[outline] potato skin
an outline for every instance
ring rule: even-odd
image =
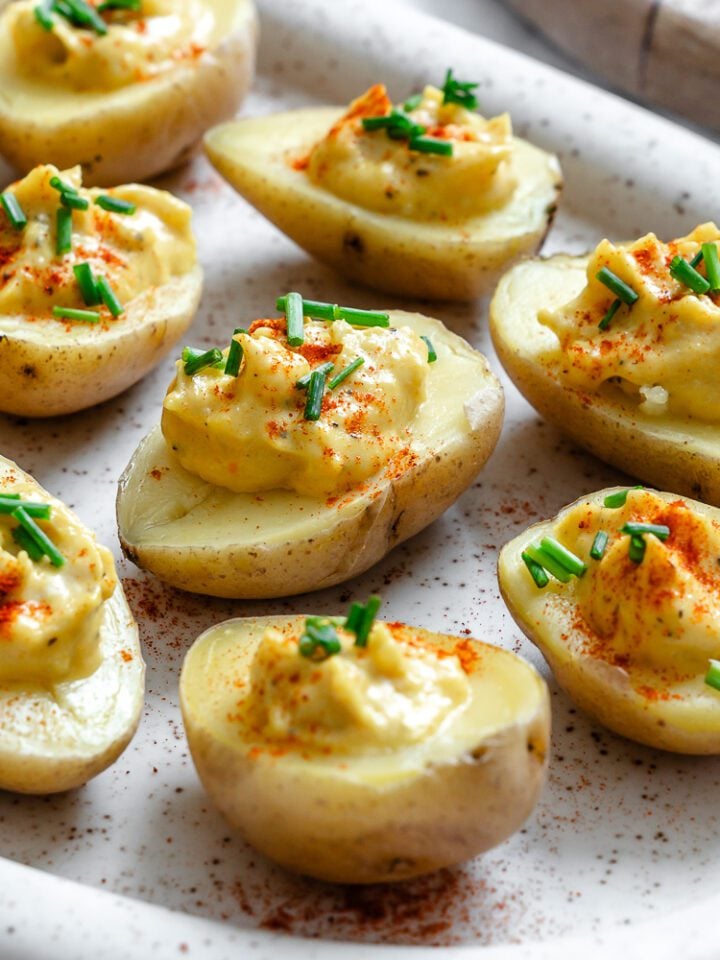
[[[503,547],[498,560],[498,578],[501,594],[513,618],[528,639],[540,649],[559,685],[582,710],[603,726],[621,736],[657,749],[692,755],[720,755],[720,697],[712,699],[701,708],[707,712],[705,717],[691,700],[650,700],[636,692],[624,670],[572,649],[572,618],[564,620],[560,609],[546,629],[540,630],[536,622],[538,618],[526,607],[514,586],[521,553],[527,543],[552,533],[556,518],[533,525]],[[590,495],[599,502],[609,494],[626,488],[614,487]],[[583,497],[562,509],[563,514],[588,498]],[[670,501],[677,499],[676,493],[655,492]],[[714,510],[702,503],[694,503],[695,507],[706,513]],[[698,693],[704,694],[702,677]]]
[[[103,97],[95,96],[83,111],[50,123],[34,119],[31,113],[21,114],[0,103],[0,152],[22,175],[41,163],[52,163],[64,170],[81,163],[85,186],[112,186],[127,182],[142,182],[181,165],[191,157],[208,127],[232,117],[241,105],[254,77],[257,20],[251,0],[238,0],[238,10],[246,9],[246,14],[216,48],[201,55],[194,65],[174,69],[170,75],[140,85],[138,90],[113,92]]]
[[[286,868],[330,882],[353,884],[387,883],[405,880],[462,862],[497,845],[517,830],[531,813],[545,781],[550,725],[549,697],[543,680],[536,678],[543,688],[538,709],[531,719],[508,726],[450,762],[429,764],[418,774],[378,788],[363,782],[360,777],[338,775],[330,767],[325,774],[314,764],[309,770],[296,763],[289,771],[282,757],[252,750],[240,742],[230,744],[212,735],[185,695],[181,675],[180,702],[191,754],[204,787],[230,825],[259,851]],[[419,629],[417,633],[438,640],[439,636]]]
[[[505,275],[498,286],[490,307],[490,331],[500,362],[519,390],[541,415],[598,458],[647,483],[720,506],[720,448],[717,441],[691,423],[642,415],[630,404],[595,394],[591,395],[566,387],[550,376],[535,358],[532,345],[538,328],[533,311],[546,305],[543,295],[556,277],[568,287],[566,301],[576,295],[584,284],[586,258],[558,255],[545,260],[534,260],[518,265]],[[535,291],[518,310],[514,302],[513,285]]]
[[[319,108],[226,124],[209,132],[205,139],[206,152],[220,173],[257,209],[310,254],[352,280],[395,295],[438,300],[469,300],[490,292],[501,273],[513,263],[538,251],[553,221],[562,181],[555,159],[523,141],[515,140],[519,181],[538,165],[547,165],[537,187],[541,199],[528,202],[526,193],[521,202],[529,204],[522,229],[516,226],[495,237],[478,230],[471,222],[447,227],[383,215],[338,198],[315,185],[303,173],[292,169],[286,157],[289,148],[294,156],[308,152],[338,117],[337,108]]]
[[[46,417],[72,413],[100,403],[120,393],[144,377],[168,352],[191,324],[199,303],[202,286],[202,270],[196,266],[190,273],[137,298],[128,305],[125,315],[107,331],[93,330],[83,331],[79,340],[65,336],[64,331],[36,333],[34,324],[28,324],[29,336],[23,329],[24,318],[0,318],[0,363],[3,373],[0,383],[0,411],[21,416]]]

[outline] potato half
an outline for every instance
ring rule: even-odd
[[[17,75],[10,35],[0,31],[0,153],[23,174],[41,163],[52,163],[64,170],[81,163],[85,185],[110,186],[130,181],[144,181],[180,165],[192,155],[206,129],[234,115],[248,91],[254,72],[256,37],[256,15],[252,0],[203,0],[220,24],[218,45],[152,79],[107,92],[74,91],[46,85]]]
[[[604,497],[622,488],[608,488],[580,499],[564,508],[555,518],[531,526],[502,549],[497,566],[501,593],[514,619],[525,634],[542,652],[560,685],[581,709],[607,728],[625,737],[659,749],[689,754],[720,754],[720,694],[704,683],[704,672],[691,679],[668,684],[662,696],[655,696],[655,675],[630,674],[625,669],[588,654],[577,624],[573,594],[574,578],[566,585],[553,580],[543,590],[536,588],[520,555],[531,542],[552,534],[556,524],[570,511],[583,502],[603,503]],[[697,501],[687,500],[687,504],[700,515],[720,522],[720,511]],[[651,491],[668,503],[678,500],[677,494]]]
[[[281,490],[256,495],[236,493],[210,484],[183,469],[168,448],[158,427],[137,448],[120,481],[117,508],[120,540],[127,558],[175,587],[216,596],[248,599],[286,596],[321,589],[346,580],[368,569],[399,543],[421,530],[448,508],[471,483],[492,452],[500,434],[504,405],[502,389],[484,357],[433,318],[392,310],[391,324],[405,325],[431,338],[439,359],[428,367],[427,396],[414,421],[412,446],[417,461],[402,476],[378,476],[334,503]]]
[[[0,362],[3,372],[0,382],[0,411],[21,416],[46,417],[72,413],[100,403],[120,393],[141,379],[154,368],[188,328],[197,310],[202,290],[202,269],[196,265],[190,272],[142,294],[127,303],[123,314],[108,326],[76,323],[67,329],[53,317],[28,319],[24,316],[0,315]]]
[[[559,367],[539,358],[558,344],[555,332],[537,322],[538,310],[558,308],[576,297],[586,285],[587,258],[558,255],[547,259],[536,259],[515,266],[500,282],[490,307],[490,330],[500,361],[519,390],[540,413],[579,444],[604,461],[650,484],[720,505],[720,447],[717,427],[694,420],[643,413],[634,399],[609,382],[593,394],[567,386],[562,381]]]
[[[560,169],[554,157],[516,137],[510,167],[519,184],[510,202],[500,209],[453,226],[434,224],[373,212],[339,198],[317,186],[291,162],[307,154],[344,112],[338,107],[308,109],[228,123],[209,131],[205,139],[206,152],[217,169],[246,200],[313,256],[355,281],[396,295],[464,301],[490,291],[500,273],[520,258],[537,252],[552,221],[561,184]]]
[[[187,654],[180,679],[181,708],[192,756],[204,787],[232,827],[261,852],[289,869],[336,883],[372,883],[398,881],[461,862],[500,843],[520,827],[534,807],[545,777],[550,731],[549,699],[545,683],[531,666],[511,652],[483,643],[412,628],[413,638],[452,653],[458,644],[471,645],[476,657],[469,676],[472,692],[470,704],[431,740],[395,751],[357,755],[303,755],[298,751],[273,751],[271,742],[249,742],[234,721],[240,688],[232,679],[247,677],[251,659],[267,627],[302,629],[304,617],[289,618],[252,618],[227,621],[203,633]]]
[[[130,742],[138,725],[143,705],[145,668],[140,648],[137,627],[119,582],[112,596],[105,602],[99,642],[100,664],[90,676],[57,683],[46,687],[36,684],[0,681],[0,789],[39,795],[66,791],[80,786],[112,764]],[[0,456],[0,472],[9,469],[18,474],[34,488],[43,502],[56,502],[33,480],[11,461]]]

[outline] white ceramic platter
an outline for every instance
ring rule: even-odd
[[[204,798],[187,753],[177,703],[177,677],[184,651],[202,630],[227,616],[294,611],[340,612],[351,597],[381,592],[389,616],[449,632],[465,632],[519,651],[540,666],[539,656],[521,637],[499,598],[495,577],[496,550],[519,530],[586,492],[622,478],[568,444],[507,385],[508,415],[500,446],[476,484],[441,520],[354,583],[290,602],[242,604],[181,595],[119,561],[125,588],[141,627],[149,671],[145,716],[136,740],[115,766],[80,791],[46,800],[0,795],[0,949],[3,958],[241,957],[291,960],[436,956],[433,945],[463,957],[493,958],[602,956],[712,958],[713,892],[720,882],[720,836],[717,802],[720,760],[675,758],[630,744],[593,727],[552,684],[555,734],[549,783],[535,814],[518,835],[477,862],[396,888],[342,889],[297,879],[272,867],[234,838]],[[478,79],[485,112],[511,111],[520,134],[561,155],[567,182],[562,210],[546,249],[580,251],[604,235],[623,239],[653,229],[668,238],[720,213],[720,150],[706,141],[546,67],[449,26],[372,0],[264,0],[260,77],[245,112],[255,114],[307,103],[347,101],[375,80],[384,79],[399,98],[453,66],[461,78]],[[199,345],[226,342],[228,329],[271,311],[276,295],[295,288],[314,298],[374,307],[401,305],[349,285],[309,259],[236,196],[201,158],[163,184],[191,202],[208,284],[201,310],[189,340]],[[133,390],[93,411],[52,422],[0,420],[0,448],[71,505],[118,555],[113,506],[117,478],[139,439],[156,420],[171,370],[170,360]],[[485,327],[485,305],[432,307],[440,317],[493,358]]]

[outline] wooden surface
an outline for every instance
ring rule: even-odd
[[[720,131],[720,0],[566,0],[506,0],[507,5],[532,22],[543,34],[584,65],[601,75],[611,85],[649,102],[676,112],[701,125]]]

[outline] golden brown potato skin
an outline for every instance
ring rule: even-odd
[[[82,340],[67,336],[58,321],[48,321],[50,332],[44,327],[41,335],[23,318],[0,317],[0,411],[21,416],[46,417],[74,413],[117,395],[142,378],[164,357],[191,324],[199,303],[202,286],[202,270],[196,266],[191,272],[132,300],[121,320],[114,322],[108,331],[90,330],[81,332]],[[53,326],[61,328],[54,333]]]
[[[288,769],[281,756],[250,750],[241,741],[228,743],[211,734],[201,712],[185,695],[184,676],[192,657],[192,649],[181,674],[180,701],[191,754],[204,788],[230,825],[259,851],[286,868],[330,882],[357,884],[397,882],[453,865],[491,849],[516,831],[530,815],[545,780],[550,736],[550,706],[546,687],[540,676],[533,677],[542,687],[539,705],[531,719],[506,726],[487,739],[479,738],[475,748],[445,763],[429,764],[415,775],[378,788],[358,778],[342,777],[297,763]],[[419,638],[449,647],[460,640],[418,629]],[[476,642],[494,655],[510,658],[511,653]],[[535,671],[517,658],[524,671]],[[299,630],[304,617],[297,617]]]
[[[86,106],[54,121],[44,118],[39,122],[31,112],[21,113],[13,110],[12,101],[4,102],[0,96],[0,152],[22,175],[42,163],[52,163],[62,170],[81,164],[85,186],[112,186],[124,183],[145,181],[179,166],[192,157],[208,127],[234,116],[244,99],[254,77],[257,21],[251,0],[237,0],[239,14],[233,29],[216,48],[201,55],[193,65],[178,67],[167,76],[102,96],[95,95]]]
[[[585,284],[586,258],[559,254],[545,260],[533,260],[516,266],[502,278],[490,307],[490,331],[500,362],[519,390],[541,415],[598,458],[649,484],[720,506],[720,448],[715,427],[690,421],[643,415],[632,401],[618,392],[587,394],[567,387],[548,374],[546,366],[540,364],[537,355],[542,348],[552,347],[554,335],[537,323],[537,311],[544,307],[558,306],[576,296]]]

